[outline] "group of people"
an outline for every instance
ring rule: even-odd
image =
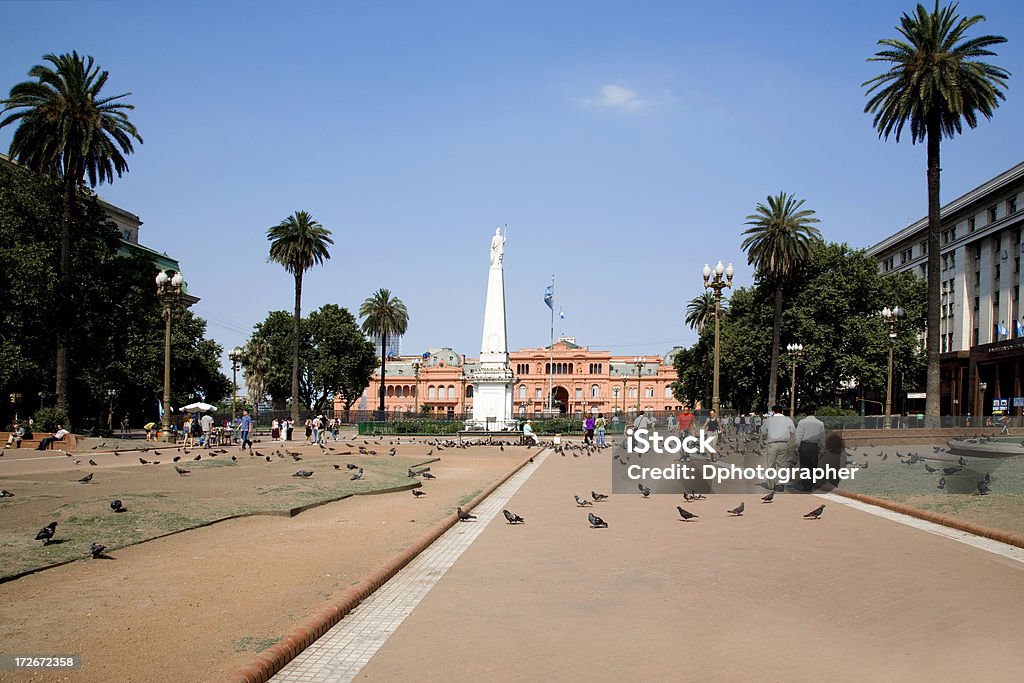
[[[838,469],[845,466],[845,454],[841,438],[838,433],[828,431],[822,421],[815,416],[817,407],[814,403],[803,406],[804,417],[796,425],[780,405],[773,406],[771,416],[764,421],[767,467],[779,469],[797,469],[800,475],[798,488],[809,493],[815,487],[810,475],[812,470],[826,464]],[[776,491],[782,491],[784,487],[776,480],[768,483]],[[836,481],[821,482],[835,486]]]

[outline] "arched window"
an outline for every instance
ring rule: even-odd
[[[577,387],[575,390],[575,399],[580,401],[583,397],[583,391],[581,387]]]
[[[550,363],[545,363],[545,374],[551,374],[551,367]]]
[[[527,388],[525,384],[524,385],[520,385],[519,390],[519,399],[524,400],[526,399],[527,395]]]
[[[636,398],[636,389],[633,387],[629,387],[628,392],[628,397],[631,398]]]
[[[454,385],[449,385],[447,389],[447,398],[450,399],[454,399],[456,398],[455,389]]]
[[[599,385],[595,384],[591,386],[591,398],[599,398],[600,390]]]
[[[535,394],[535,398],[538,400],[542,400],[543,396],[541,388],[537,388]]]
[[[431,385],[429,386],[428,387],[427,398],[432,399],[436,398],[435,386]]]
[[[655,394],[655,391],[653,387],[650,387],[645,390],[645,397],[648,398],[653,398]]]
[[[670,399],[674,396],[672,396],[672,391],[671,386],[667,385],[666,386],[664,390],[664,394],[665,399]]]
[[[473,384],[472,386],[471,384],[466,386],[466,390],[465,395],[466,398],[472,398],[473,396]]]
[[[392,385],[387,385],[386,390],[386,396],[390,398],[395,396],[394,395],[394,386]]]

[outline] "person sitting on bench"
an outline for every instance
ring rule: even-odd
[[[14,431],[10,433],[4,448],[10,448],[13,444],[15,448],[21,448],[21,443],[25,436],[25,427],[21,424],[16,424]]]
[[[54,441],[62,441],[69,432],[63,428],[59,423],[57,426],[57,430],[53,436],[49,437],[44,437],[40,442],[36,449],[36,450],[43,451],[47,450]]]
[[[540,442],[537,437],[533,431],[530,421],[527,421],[523,426],[522,433],[524,442],[528,442],[532,441],[532,445],[536,445]]]

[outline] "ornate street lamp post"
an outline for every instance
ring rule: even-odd
[[[885,413],[886,417],[885,428],[891,428],[891,409],[894,351],[897,339],[897,328],[906,315],[904,311],[901,307],[897,306],[892,308],[886,307],[881,311],[881,315],[889,330],[888,335],[889,341],[888,366],[887,391],[885,405]]]
[[[787,345],[786,349],[791,363],[791,384],[790,417],[795,417],[796,394],[796,372],[797,364],[803,352],[804,348],[802,344],[796,343],[792,343]]]
[[[413,392],[414,396],[414,415],[419,415],[419,410],[418,405],[419,385],[420,371],[422,363],[418,360],[414,360],[412,363],[412,367],[414,371],[414,378],[415,380]]]
[[[113,399],[117,393],[116,389],[109,389],[107,393],[109,401],[108,422],[108,432],[113,435],[112,425],[113,405]]]
[[[233,389],[232,402],[232,425],[235,422],[237,409],[237,371],[240,360],[242,356],[242,349],[238,347],[234,347],[229,353],[229,357],[232,367],[232,385]]]
[[[155,279],[158,295],[163,305],[163,315],[165,319],[164,372],[163,405],[163,414],[161,420],[163,438],[168,441],[171,439],[170,432],[170,364],[171,342],[171,320],[174,306],[180,297],[184,280],[181,272],[168,271],[160,271]],[[167,274],[169,272],[174,272],[173,276]]]
[[[712,409],[719,414],[720,402],[719,388],[720,328],[720,305],[723,288],[731,288],[734,273],[734,269],[731,263],[724,269],[722,262],[718,261],[714,269],[706,264],[702,271],[705,289],[713,289],[715,302],[714,319],[715,323],[714,334],[713,390],[712,399]]]
[[[641,403],[640,393],[641,391],[641,373],[645,363],[645,359],[638,356],[634,358],[633,364],[637,367],[637,402],[636,409],[637,415],[639,415]]]

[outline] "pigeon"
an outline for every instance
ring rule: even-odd
[[[461,507],[457,507],[457,513],[459,521],[468,521],[476,518],[476,516],[469,513],[470,512],[463,511]]]
[[[644,498],[648,498],[651,493],[651,489],[645,486],[641,483],[638,483],[638,489],[642,494]]]
[[[692,519],[698,518],[699,516],[689,512],[680,506],[677,506],[677,509],[683,521],[689,521]]]
[[[237,461],[237,457],[233,455],[231,457],[232,462],[233,461]]]
[[[78,480],[81,483],[90,483],[93,478],[94,474],[90,472],[90,474]]]
[[[16,495],[11,492],[5,489],[0,489],[0,498],[9,497],[13,497]]]
[[[268,462],[271,462],[272,460],[270,456],[266,456],[265,460]]]
[[[958,457],[958,463],[961,467],[965,467],[968,465],[967,464],[963,456]]]
[[[88,463],[92,466],[97,466],[97,464],[94,460],[90,459],[89,458]]]
[[[744,503],[741,502],[739,506],[733,509],[727,511],[729,514],[737,517],[742,515],[744,511],[745,507]]]
[[[525,523],[525,520],[517,514],[513,513],[506,509],[503,513],[509,524],[514,525],[520,523]]]
[[[180,476],[184,476],[190,474],[190,470],[184,469],[176,465],[175,465],[174,469]]]
[[[941,477],[938,483],[937,488],[940,489],[944,489],[946,484],[946,481],[944,477]]]
[[[149,461],[148,461],[143,458],[139,457],[139,460],[140,464],[145,465],[150,464]]]
[[[350,479],[350,480],[354,481],[361,480],[363,477],[363,468],[360,467],[357,473],[354,474]]]
[[[986,483],[990,483],[991,481],[991,474],[988,472],[986,472],[984,479],[984,480]]]
[[[39,530],[34,540],[42,540],[46,546],[53,538],[58,522],[51,522],[51,523]]]
[[[407,468],[407,477],[410,478],[414,478],[418,476],[418,473],[410,468]]]
[[[578,495],[574,495],[575,501],[579,507],[592,506],[593,504],[590,500],[581,499]]]
[[[91,543],[89,547],[89,552],[93,560],[103,557],[106,546],[99,544]]]
[[[294,477],[307,478],[313,476],[313,472],[305,470],[301,470],[296,471],[292,476]]]
[[[436,479],[436,476],[428,472],[424,471],[420,474],[426,479]]]
[[[412,492],[413,496],[418,498],[427,495],[426,492],[422,491],[418,489],[413,489]]]
[[[774,490],[769,493],[761,498],[762,503],[772,503],[775,495],[775,491]]]
[[[119,499],[115,499],[110,502],[110,507],[113,512],[118,513],[126,511],[121,500]]]
[[[608,524],[601,518],[597,516],[592,513],[588,513],[588,520],[592,528],[608,528]]]
[[[822,504],[819,507],[804,515],[805,518],[819,519],[826,505]]]
[[[193,459],[195,461],[200,461],[202,458],[201,454],[197,454]]]
[[[350,470],[354,470],[359,469],[358,466],[352,463],[346,463],[346,468]]]
[[[595,491],[591,491],[591,496],[595,502],[604,501],[608,499],[608,495],[599,493]]]
[[[979,482],[977,486],[977,490],[980,495],[985,495],[990,492],[990,489],[987,482],[984,479]]]
[[[925,467],[926,471],[930,473],[934,473],[938,471],[938,468],[931,467],[928,463],[925,463]]]
[[[943,468],[943,473],[947,475],[954,475],[962,470],[961,465],[956,467],[949,467]]]
[[[333,464],[333,468],[336,470],[340,470],[341,466],[338,464]]]

